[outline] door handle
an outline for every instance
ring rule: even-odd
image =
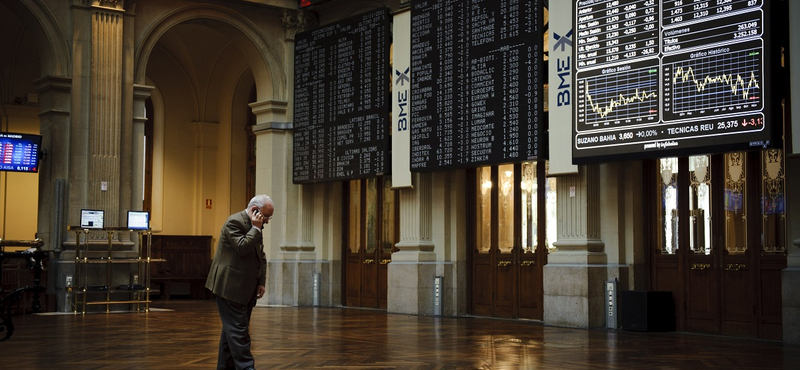
[[[710,269],[711,267],[711,265],[707,263],[693,263],[690,269],[693,270],[703,270]]]
[[[499,261],[498,263],[498,267],[506,267],[510,265],[511,265],[511,261]]]
[[[380,264],[385,265],[391,262],[391,259],[384,259],[380,261]]]
[[[523,261],[519,264],[521,264],[521,266],[525,266],[525,267],[534,265],[534,261]]]
[[[374,262],[374,260],[372,259],[365,259],[363,262],[363,264],[373,264]]]
[[[747,269],[745,264],[727,264],[725,268],[726,271],[738,271]]]

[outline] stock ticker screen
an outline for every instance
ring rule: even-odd
[[[0,134],[0,171],[23,172],[38,173],[39,151],[42,139],[40,135],[4,132]]]
[[[412,0],[411,69],[411,171],[418,172],[464,168],[546,158],[546,127],[543,99],[544,75],[543,20],[544,6],[540,0],[503,1],[483,0]]]
[[[772,40],[770,2],[762,0],[659,1],[655,0],[580,0],[575,2],[573,23],[574,37],[573,51],[574,81],[573,159],[576,164],[634,157],[650,158],[778,146],[780,132],[779,99],[774,92],[773,73],[780,66]]]
[[[389,118],[390,114],[389,93],[390,15],[386,7],[297,34],[295,46],[295,79],[293,163],[293,183],[308,183],[365,178],[388,173],[390,156]]]

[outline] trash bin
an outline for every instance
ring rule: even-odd
[[[675,316],[672,292],[668,291],[622,291],[620,297],[620,313],[623,330],[638,331],[675,331]]]

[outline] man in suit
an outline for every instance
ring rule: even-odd
[[[274,212],[274,203],[268,195],[257,195],[250,200],[246,209],[230,216],[222,228],[214,258],[207,279],[205,287],[215,294],[220,317],[223,325],[220,339],[217,370],[254,370],[254,360],[250,348],[249,322],[252,310],[257,300],[265,294],[266,268],[266,258],[263,250],[262,237],[262,226],[268,223]]]

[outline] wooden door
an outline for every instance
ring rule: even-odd
[[[682,211],[679,206],[679,198],[685,197],[680,191],[684,175],[679,176],[681,167],[678,158],[663,158],[644,166],[650,176],[645,176],[646,193],[651,194],[651,201],[646,203],[645,211],[653,220],[650,234],[651,278],[651,290],[672,292],[676,315],[675,319],[677,330],[683,330],[686,319],[683,308],[685,300],[684,295],[685,278],[682,267],[683,257],[679,252],[681,243],[679,231],[681,218],[678,213]]]
[[[520,189],[521,197],[520,224],[521,250],[519,254],[519,318],[543,320],[543,267],[546,263],[549,249],[549,242],[555,241],[557,232],[556,195],[557,182],[556,178],[546,178],[547,167],[540,162],[526,162],[521,165],[521,174]]]
[[[748,163],[753,163],[748,157],[754,159],[758,152],[745,153],[737,152],[726,154],[722,157],[724,161],[722,166],[724,183],[723,222],[724,247],[719,249],[721,289],[721,333],[725,335],[742,336],[757,336],[756,322],[753,249],[757,249],[755,240],[751,240],[753,230],[748,226],[756,226],[756,223],[748,223],[748,215],[753,209],[753,200],[757,199],[755,192],[750,194],[748,187],[755,183],[752,172],[750,175]]]
[[[493,316],[494,291],[496,284],[495,266],[497,265],[495,254],[494,241],[495,226],[493,221],[495,209],[493,205],[496,191],[492,181],[496,174],[492,167],[483,167],[476,169],[474,178],[471,182],[474,187],[474,203],[468,201],[468,204],[474,204],[472,222],[474,226],[472,273],[472,310],[474,315],[483,316]]]
[[[760,211],[755,222],[757,231],[755,234],[760,242],[758,251],[751,251],[755,260],[752,268],[754,275],[755,289],[759,298],[756,302],[758,337],[763,339],[774,340],[782,340],[782,291],[781,276],[782,272],[787,266],[786,254],[788,238],[786,216],[784,156],[783,151],[775,149],[761,151],[757,180],[760,186],[760,198],[750,204]]]
[[[394,193],[391,189],[391,180],[384,178],[372,178],[361,180],[353,180],[348,183],[348,204],[345,229],[345,289],[345,305],[359,307],[380,308],[385,309],[387,305],[388,277],[388,265],[391,261],[391,255],[397,240],[397,209]]]
[[[652,289],[672,291],[676,301],[677,329],[686,331],[781,340],[781,309],[780,270],[786,267],[786,223],[784,202],[783,153],[779,150],[728,153],[723,155],[659,159],[656,165],[656,180],[648,186],[656,185],[657,195],[647,211],[656,216],[654,235],[656,247],[651,259]]]
[[[474,315],[508,318],[519,318],[542,319],[543,313],[543,267],[547,253],[544,221],[545,217],[545,192],[537,191],[547,187],[544,177],[544,167],[534,162],[477,168],[471,181],[474,207],[470,221],[474,226],[474,243],[472,247],[472,310]],[[553,181],[553,200],[555,186]]]
[[[362,254],[362,245],[365,243],[362,237],[363,231],[361,226],[364,212],[364,208],[362,202],[362,188],[360,180],[353,180],[348,182],[346,189],[347,201],[346,213],[344,225],[345,235],[344,241],[345,245],[345,266],[344,270],[345,290],[344,305],[351,306],[361,307],[362,303],[362,274],[364,258]]]
[[[680,165],[687,170],[679,171],[679,177],[683,183],[688,179],[688,186],[682,186],[680,190],[687,202],[683,204],[689,208],[678,209],[678,218],[683,213],[687,215],[685,223],[678,222],[677,228],[689,231],[687,237],[679,242],[686,247],[678,249],[684,257],[686,309],[687,327],[689,331],[713,333],[717,332],[720,323],[719,318],[720,302],[718,293],[720,288],[719,251],[719,238],[712,238],[712,232],[718,225],[717,211],[720,198],[714,188],[719,173],[711,168],[711,156],[701,155],[682,160]]]

